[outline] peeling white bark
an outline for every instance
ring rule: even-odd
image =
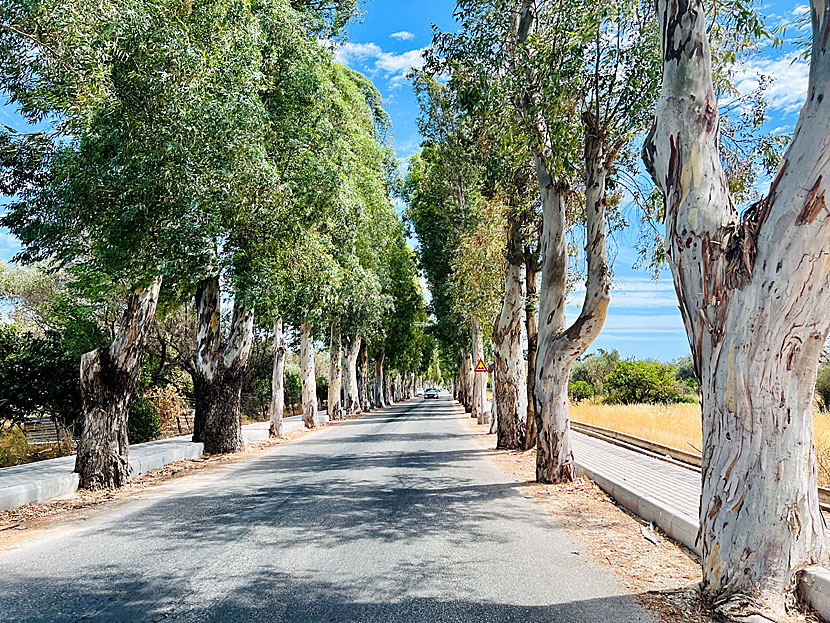
[[[348,414],[352,415],[360,413],[362,409],[359,393],[357,366],[358,359],[361,349],[361,345],[362,341],[360,335],[356,334],[349,339],[346,346],[346,374],[347,378],[346,387],[346,410]]]
[[[528,402],[527,373],[523,351],[523,340],[525,320],[525,271],[523,266],[512,261],[521,251],[521,234],[517,225],[512,222],[509,226],[507,257],[505,264],[505,290],[501,313],[495,324],[493,335],[494,350],[493,397],[494,411],[498,413],[502,421],[497,424],[498,432],[497,449],[523,449],[527,426]]]
[[[196,373],[194,380],[194,391],[196,403],[196,421],[194,425],[194,441],[204,442],[205,452],[211,454],[233,453],[241,450],[244,446],[241,430],[240,399],[243,379],[253,341],[253,312],[245,308],[241,303],[235,302],[228,340],[222,346],[220,319],[220,289],[218,277],[211,277],[199,282],[196,295],[197,317],[197,348],[194,366]]]
[[[824,102],[830,75],[827,41],[830,30],[830,2],[812,2],[813,40],[808,98],[769,195],[739,217],[730,196],[718,150],[718,108],[712,85],[711,58],[702,0],[678,3],[658,0],[664,79],[655,119],[644,148],[644,160],[665,198],[668,244],[681,310],[702,385],[703,447],[703,478],[700,537],[703,551],[703,591],[724,617],[740,618],[758,612],[776,620],[794,589],[797,571],[821,559],[825,528],[818,504],[816,466],[812,435],[812,404],[818,360],[830,326],[827,310],[830,305],[829,253],[830,225],[825,197],[830,179],[830,115]]]
[[[490,371],[490,379],[491,385],[494,389],[494,397],[490,405],[490,428],[487,434],[497,434],[499,429],[498,406],[498,401],[495,396],[495,376],[494,371]]]
[[[274,350],[275,354],[272,375],[272,395],[270,409],[270,436],[283,437],[284,433],[283,419],[285,403],[284,389],[285,385],[285,364],[287,349],[287,342],[284,335],[282,318],[278,318],[274,324]]]
[[[304,322],[301,326],[301,371],[302,393],[303,420],[306,427],[312,429],[319,426],[315,363],[314,358],[314,347],[311,333],[312,325]]]
[[[341,400],[341,395],[343,383],[342,354],[340,327],[340,318],[332,321],[330,327],[330,377],[328,391],[328,414],[331,420],[341,420],[345,414]]]
[[[87,489],[119,488],[128,485],[131,480],[127,426],[131,398],[140,374],[141,366],[146,349],[146,340],[155,315],[162,278],[158,277],[147,287],[138,289],[131,295],[112,344],[108,347],[86,353],[82,356],[80,372],[83,407],[83,423],[76,456],[75,470],[79,475],[79,487]]]

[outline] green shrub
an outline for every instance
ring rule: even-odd
[[[824,365],[819,368],[816,386],[816,397],[819,408],[822,412],[826,412],[830,411],[830,365]]]
[[[291,370],[285,370],[285,393],[295,398],[301,396],[302,386],[301,378],[299,373]]]
[[[130,444],[136,444],[151,441],[159,437],[162,431],[154,405],[149,401],[136,395],[131,402],[130,411],[128,419],[128,436]]]
[[[684,392],[680,391],[676,379],[674,366],[664,364],[639,361],[624,361],[619,363],[615,370],[606,378],[606,402],[620,404],[656,403],[665,404],[675,403],[684,401]]]
[[[693,356],[689,355],[688,356],[677,360],[673,362],[675,369],[675,374],[677,381],[683,383],[684,387],[688,388],[688,393],[693,393],[699,391],[700,386],[697,377],[694,365]]]
[[[596,394],[603,394],[605,390],[604,385],[607,377],[617,366],[620,360],[619,352],[615,349],[611,351],[606,351],[600,348],[597,352],[583,357],[574,364],[571,373],[570,380],[575,381],[583,381],[589,383],[593,388]]]
[[[58,418],[64,426],[70,426],[79,419],[82,407],[79,378],[80,356],[73,353],[60,334],[51,331],[40,337],[23,331],[12,325],[1,325],[0,330],[0,419],[20,422],[29,415],[43,411]]]
[[[572,401],[577,402],[593,398],[595,394],[595,388],[590,382],[581,380],[569,381],[568,386],[568,391],[569,397]]]

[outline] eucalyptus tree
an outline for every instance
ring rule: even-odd
[[[344,178],[343,196],[349,211],[337,246],[343,269],[343,278],[337,302],[331,313],[331,325],[346,335],[346,411],[355,413],[361,410],[357,380],[357,361],[363,342],[376,332],[390,304],[389,296],[382,291],[387,251],[398,221],[390,199],[397,183],[397,162],[388,140],[391,124],[378,91],[368,78],[357,72],[344,68],[348,89],[344,85],[344,98],[349,106],[346,130],[350,156],[347,166],[341,166],[341,173]],[[332,331],[331,367],[333,372],[342,368],[342,352]],[[335,383],[329,383],[330,399],[338,402],[341,388]]]
[[[403,390],[404,385],[410,384],[406,379],[413,373],[422,371],[423,351],[425,346],[424,329],[427,320],[426,305],[419,280],[420,276],[414,251],[406,242],[403,225],[396,220],[392,238],[385,258],[388,268],[384,293],[389,297],[391,304],[383,320],[381,350],[387,354],[387,363],[389,370],[395,371],[394,384],[398,394],[393,396],[393,401],[409,397]]]
[[[459,249],[463,232],[472,228],[476,221],[476,207],[481,195],[481,163],[474,155],[475,146],[468,132],[469,128],[456,100],[458,94],[427,72],[414,75],[414,83],[421,107],[419,126],[424,139],[421,152],[410,160],[405,190],[408,206],[406,217],[412,223],[419,242],[419,258],[432,294],[432,309],[437,320],[432,332],[458,368],[460,397],[467,410],[471,410],[473,366],[471,362],[471,319],[458,316],[454,308],[452,283],[453,263]]]
[[[47,260],[72,272],[91,296],[116,289],[128,300],[112,345],[84,355],[81,371],[84,402],[84,422],[76,463],[83,488],[119,487],[130,481],[126,427],[127,413],[145,349],[145,339],[160,298],[183,298],[203,272],[214,251],[213,242],[219,227],[213,216],[244,202],[254,184],[268,194],[268,167],[262,167],[258,136],[259,107],[256,101],[257,38],[245,7],[219,1],[184,7],[179,3],[110,0],[94,6],[74,2],[6,3],[0,9],[0,51],[4,59],[0,72],[2,86],[31,121],[55,120],[47,133],[12,136],[13,149],[4,150],[4,167],[20,199],[12,204],[2,222],[24,243],[21,261]]]
[[[263,81],[258,93],[265,110],[265,119],[261,129],[268,159],[279,176],[279,195],[268,213],[261,215],[247,244],[255,243],[247,252],[249,282],[247,288],[264,322],[273,326],[274,352],[270,414],[272,434],[281,436],[284,405],[285,359],[288,348],[286,336],[286,318],[299,327],[310,308],[328,303],[331,297],[328,278],[336,272],[336,265],[330,257],[332,243],[328,234],[329,198],[336,195],[340,181],[336,173],[335,152],[341,133],[332,118],[334,93],[331,76],[334,69],[333,58],[316,37],[331,32],[349,12],[350,3],[338,3],[343,13],[321,14],[314,11],[314,3],[289,3],[281,0],[259,3],[256,15],[264,42],[261,66]],[[297,275],[306,275],[313,289],[297,289]],[[316,284],[324,289],[314,291]]]
[[[826,46],[830,5],[812,1],[809,15],[812,25],[808,95],[789,146],[766,196],[739,215],[719,152],[719,116],[708,27],[717,21],[700,0],[678,4],[661,0],[657,5],[663,63],[663,85],[654,121],[643,151],[644,162],[664,196],[670,261],[701,387],[704,443],[700,539],[703,553],[703,591],[722,615],[733,620],[778,620],[795,587],[797,571],[821,559],[825,531],[817,493],[815,455],[812,440],[813,395],[819,358],[830,328],[826,312],[830,297],[826,266],[830,222],[825,206],[828,174],[827,146],[830,118],[823,105],[830,76],[830,59]]]
[[[536,393],[540,410],[537,414],[538,439],[536,476],[539,482],[559,482],[573,479],[574,467],[571,449],[567,384],[571,366],[601,332],[610,298],[610,266],[606,249],[607,232],[613,221],[608,214],[617,204],[612,189],[619,155],[645,127],[656,98],[659,56],[656,29],[650,5],[630,2],[599,3],[588,0],[554,4],[523,0],[514,12],[510,28],[517,48],[520,85],[523,90],[522,107],[532,139],[544,220],[542,244],[543,261]],[[577,199],[584,206],[586,271],[586,289],[580,313],[570,325],[566,323],[565,304],[569,283],[568,219],[570,202],[574,209]],[[577,177],[582,177],[582,197],[576,197],[571,187]],[[582,154],[578,154],[574,138],[581,138]]]
[[[502,306],[504,297],[504,243],[507,227],[503,207],[497,202],[482,200],[478,208],[478,219],[472,230],[463,234],[453,265],[452,283],[455,312],[459,317],[470,318],[472,353],[472,361],[476,364],[485,359],[485,343],[490,342],[493,335],[487,330],[500,320],[499,310]],[[472,409],[471,414],[480,423],[489,422],[489,412],[485,410],[487,375],[481,372],[474,372]],[[521,316],[518,323],[519,343],[521,347]],[[520,373],[524,374],[523,360]],[[519,310],[523,312],[523,306],[519,303]]]
[[[522,126],[520,101],[521,91],[516,89],[516,53],[503,3],[473,0],[457,2],[460,29],[452,33],[437,33],[424,70],[434,75],[449,75],[448,87],[457,93],[456,101],[469,124],[482,169],[481,192],[486,199],[500,201],[507,221],[508,233],[495,243],[503,248],[504,263],[501,312],[492,333],[494,348],[494,412],[499,413],[498,448],[522,448],[535,446],[535,402],[527,397],[533,395],[536,340],[536,279],[538,260],[535,251],[535,241],[538,237],[536,201],[538,190],[531,160],[531,143]],[[527,335],[528,371],[522,350]]]

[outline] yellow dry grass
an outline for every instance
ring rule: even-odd
[[[575,421],[610,429],[647,439],[654,442],[689,452],[696,452],[701,446],[701,432],[700,407],[696,404],[658,405],[612,405],[586,401],[571,405],[571,418]],[[830,486],[830,414],[815,412],[814,419],[814,439],[818,461],[819,481],[820,486]]]

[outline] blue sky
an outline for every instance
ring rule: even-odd
[[[431,43],[433,23],[441,30],[455,30],[454,0],[422,0],[418,2],[401,2],[397,0],[371,0],[364,4],[362,21],[350,27],[348,39],[338,52],[339,60],[370,76],[385,97],[394,128],[396,152],[402,160],[417,151],[420,140],[416,123],[418,108],[413,92],[405,77],[407,70],[418,63],[423,49]],[[657,281],[648,274],[634,269],[637,258],[634,248],[638,232],[628,229],[615,235],[615,285],[605,329],[591,350],[617,348],[623,356],[668,360],[687,355],[690,350],[682,323],[670,274],[667,270]],[[742,91],[750,91],[756,82],[758,73],[778,76],[768,93],[770,102],[770,128],[785,130],[793,127],[806,94],[807,72],[804,63],[792,63],[792,53],[764,47],[741,71],[737,84]],[[788,21],[807,6],[802,3],[795,4],[779,1],[766,5],[763,10],[772,24]],[[566,310],[571,316],[579,312],[581,293],[576,291]]]
[[[363,19],[349,27],[348,38],[338,52],[338,59],[370,77],[384,96],[393,123],[397,155],[403,160],[417,151],[420,141],[416,121],[418,110],[413,92],[405,77],[409,68],[420,63],[421,53],[431,42],[433,23],[441,30],[454,30],[454,0],[420,0],[416,3],[397,0],[367,0],[363,6]],[[605,329],[592,348],[618,349],[624,357],[650,357],[667,360],[689,354],[688,342],[682,325],[670,276],[667,271],[658,281],[632,268],[637,259],[633,246],[638,234],[628,230],[615,235],[615,287]],[[791,63],[792,53],[765,48],[742,69],[738,84],[743,91],[750,90],[759,72],[776,76],[777,80],[768,93],[770,100],[770,127],[784,131],[793,127],[806,92],[807,72],[804,63]],[[771,23],[777,24],[804,10],[803,3],[790,3],[779,0],[765,6],[764,10]],[[0,230],[0,258],[9,260],[20,247],[8,232]],[[23,130],[25,125],[12,106],[0,107],[0,123]],[[568,306],[568,314],[577,314],[580,302],[578,290]]]

